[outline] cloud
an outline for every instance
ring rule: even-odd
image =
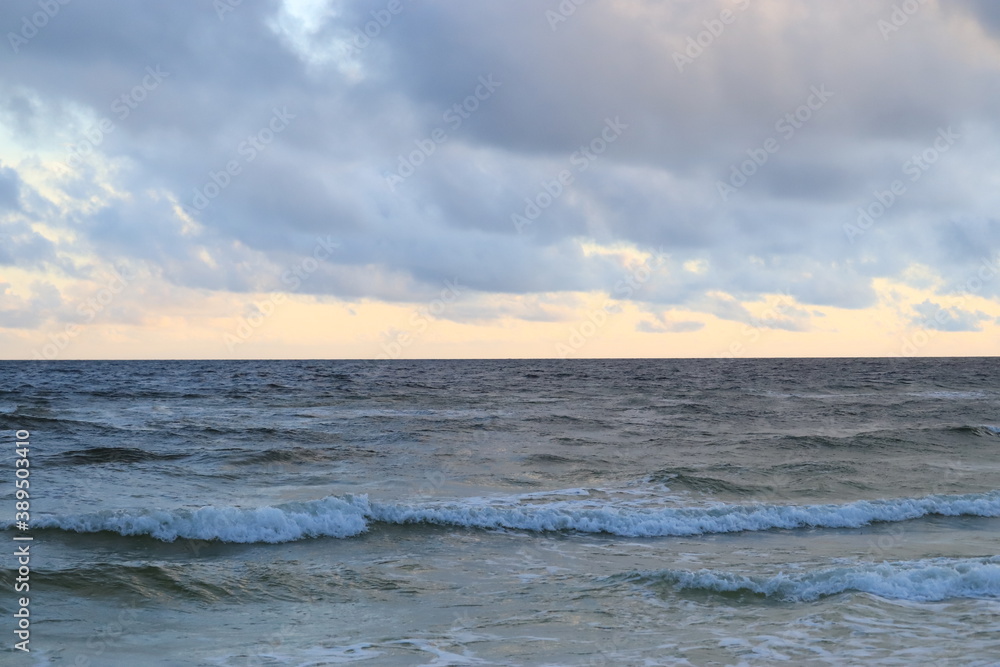
[[[980,331],[982,328],[980,323],[991,319],[989,315],[978,310],[974,312],[956,307],[948,308],[942,306],[929,300],[925,300],[919,304],[914,305],[913,310],[918,314],[911,318],[911,325],[939,331],[956,332],[963,332]]]
[[[55,258],[54,246],[50,241],[33,230],[27,221],[21,199],[21,193],[24,186],[17,171],[0,163],[0,266],[41,266]]]
[[[704,328],[704,322],[686,320],[682,321],[669,322],[665,324],[658,324],[647,321],[640,321],[636,326],[636,331],[646,333],[686,333],[698,331]]]
[[[20,208],[20,180],[16,171],[0,163],[0,211],[13,209],[16,210]]]
[[[515,305],[505,298],[598,291],[612,295],[624,267],[612,257],[582,252],[585,244],[669,252],[671,265],[626,299],[754,323],[746,303],[785,293],[802,305],[863,309],[876,305],[874,280],[897,277],[916,262],[961,286],[997,235],[996,152],[1000,145],[996,13],[991,3],[967,0],[952,7],[929,3],[886,39],[877,23],[892,13],[893,2],[788,5],[777,0],[748,3],[588,3],[553,28],[543,5],[527,0],[486,5],[405,1],[388,22],[361,34],[386,4],[378,0],[303,3],[246,0],[221,17],[210,4],[147,5],[97,1],[68,4],[0,67],[0,115],[24,161],[0,168],[0,212],[31,213],[2,219],[0,265],[30,266],[67,275],[82,271],[80,256],[143,262],[161,279],[177,287],[242,293],[291,290],[283,276],[309,258],[318,238],[334,237],[342,246],[293,290],[322,298],[424,304],[450,279],[468,286],[468,300],[448,316],[480,322],[506,317],[547,322],[570,316],[543,304]],[[907,188],[861,236],[848,240],[843,229],[897,179]],[[737,17],[682,69],[676,58],[724,7]],[[961,138],[913,178],[906,165],[929,150],[943,127],[953,127]],[[3,25],[17,25],[38,7],[33,0],[13,0],[0,7]],[[756,319],[766,328],[808,331],[808,313]],[[651,330],[694,330],[697,321],[638,325]],[[732,183],[736,173],[746,180],[725,201],[717,184]],[[511,221],[532,206],[539,212],[523,230]],[[413,172],[399,184],[386,179],[404,165]],[[983,285],[982,296],[1000,296],[1000,280]],[[271,125],[276,109],[288,111],[281,131]],[[606,131],[615,118],[622,129],[612,142]],[[705,271],[684,271],[687,261],[704,262]]]
[[[973,19],[984,29],[992,34],[994,38],[1000,38],[1000,8],[996,3],[989,0],[964,0],[956,4],[971,14]]]
[[[0,283],[0,322],[4,328],[23,329],[33,329],[49,319],[62,304],[61,296],[58,290],[50,284],[39,282],[35,282],[32,286],[32,295],[29,299],[14,293],[10,283]]]

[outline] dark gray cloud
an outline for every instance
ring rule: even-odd
[[[624,266],[606,255],[581,253],[579,239],[667,252],[672,265],[629,298],[663,306],[678,305],[748,323],[739,303],[710,295],[723,291],[741,301],[781,292],[805,304],[861,308],[874,304],[873,278],[898,276],[911,263],[929,265],[958,290],[989,248],[997,247],[994,162],[1000,106],[997,65],[970,43],[955,44],[947,19],[970,18],[995,37],[998,17],[993,4],[970,0],[940,13],[929,4],[886,40],[876,22],[893,11],[891,2],[803,6],[793,21],[776,3],[752,3],[681,72],[674,57],[727,3],[587,3],[553,30],[544,12],[553,4],[522,0],[500,3],[405,2],[384,26],[369,27],[387,3],[377,0],[331,2],[305,26],[277,0],[245,0],[221,18],[209,2],[156,5],[95,0],[67,4],[33,37],[0,61],[0,118],[29,152],[57,145],[73,168],[59,183],[64,193],[81,200],[97,196],[101,205],[68,213],[32,195],[34,216],[76,233],[80,251],[145,262],[173,284],[240,291],[291,289],[282,276],[309,257],[319,238],[335,237],[342,247],[292,290],[325,296],[418,302],[432,297],[445,280],[458,279],[474,292],[526,294],[578,290],[613,291]],[[27,254],[54,263],[63,249],[29,234],[22,221],[5,223],[0,265]],[[897,179],[907,188],[873,223],[852,236],[844,230]],[[0,24],[14,31],[38,6],[30,0],[13,0],[0,6]],[[951,126],[962,137],[913,173],[911,160],[933,150],[939,129]],[[0,170],[0,207],[20,205],[17,174]],[[801,330],[809,327],[808,314],[774,318],[763,326]],[[498,314],[533,319],[561,317],[540,308]],[[982,296],[1000,295],[1000,279],[978,288]],[[101,196],[107,179],[129,197]],[[519,229],[511,216],[525,216],[535,206],[539,214]],[[704,273],[681,269],[688,260],[705,261]],[[177,215],[175,202],[184,205],[194,224]],[[720,197],[719,182],[735,187],[727,198]],[[356,39],[367,23],[373,36]]]

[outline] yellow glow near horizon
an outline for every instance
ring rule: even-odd
[[[664,309],[665,320],[703,322],[703,329],[686,332],[646,333],[636,330],[640,322],[651,322],[656,316],[633,302],[616,302],[612,312],[607,312],[608,296],[600,292],[551,295],[546,300],[518,295],[495,295],[436,308],[374,301],[324,301],[311,297],[268,294],[203,293],[197,290],[124,288],[93,321],[81,321],[70,335],[66,326],[49,323],[35,331],[12,329],[0,330],[4,359],[271,358],[527,358],[875,356],[987,356],[995,354],[1000,333],[1000,306],[987,299],[975,296],[940,298],[931,292],[888,280],[875,281],[880,304],[863,310],[807,306],[811,319],[808,332],[770,328],[760,321],[736,322],[684,309]],[[912,324],[908,306],[926,298],[990,314],[978,333],[936,331]],[[773,295],[742,306],[764,322],[803,306],[782,295]],[[129,323],[109,321],[106,314],[116,307],[126,308],[156,299],[156,314],[147,312],[141,320]],[[473,306],[479,301],[485,312],[498,307],[515,314],[460,322],[447,319],[454,309]],[[530,312],[545,312],[551,321],[520,319]]]

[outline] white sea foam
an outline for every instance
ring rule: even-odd
[[[697,571],[669,570],[635,573],[629,577],[641,581],[667,583],[679,590],[705,590],[719,592],[746,592],[791,601],[809,601],[846,592],[865,592],[885,598],[922,602],[939,601],[954,598],[1000,598],[1000,557],[973,559],[955,559],[941,558],[924,560],[877,563],[862,563],[799,574],[780,573],[774,576],[753,576],[702,569]]]
[[[33,522],[33,528],[56,528],[69,531],[84,532],[112,531],[126,536],[137,535],[148,535],[161,540],[171,542],[179,538],[214,540],[237,543],[272,543],[287,542],[312,537],[351,537],[367,530],[364,512],[367,501],[356,502],[351,498],[328,497],[320,500],[284,505],[280,507],[264,507],[249,509],[230,507],[204,507],[196,510],[112,511],[63,517],[53,516],[39,516]]]
[[[658,507],[590,498],[541,502],[536,493],[528,497],[478,498],[410,504],[370,502],[366,495],[330,497],[319,500],[262,508],[206,507],[195,510],[108,511],[74,516],[37,516],[32,526],[82,532],[114,531],[123,535],[147,535],[166,541],[184,538],[243,543],[278,543],[314,537],[350,537],[365,532],[372,523],[441,525],[470,528],[605,533],[630,537],[676,536],[815,527],[832,528],[854,528],[877,522],[898,522],[932,515],[1000,517],[1000,490],[987,493],[859,501],[843,504],[791,505],[769,504],[718,504],[706,507]]]
[[[821,505],[721,504],[713,507],[646,509],[641,510],[583,501],[563,501],[546,504],[525,505],[477,503],[448,503],[413,505],[372,503],[368,516],[374,520],[394,524],[417,523],[483,528],[505,528],[535,531],[561,531],[596,532],[635,537],[674,536],[811,527],[844,528],[860,527],[875,522],[896,522],[932,515],[959,516],[1000,516],[1000,492],[954,496],[935,496]]]

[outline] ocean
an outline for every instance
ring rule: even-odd
[[[373,665],[1000,665],[1000,361],[996,358],[894,359],[0,362],[0,431],[5,453],[0,484],[0,539],[7,543],[0,573],[1,664],[126,666]],[[22,607],[30,612],[30,653],[16,649],[18,623]],[[16,502],[30,502],[30,517],[20,527],[15,520]],[[30,547],[30,578],[24,575],[15,552]],[[30,499],[15,498],[15,480],[30,479]],[[31,591],[14,592],[20,577]]]

